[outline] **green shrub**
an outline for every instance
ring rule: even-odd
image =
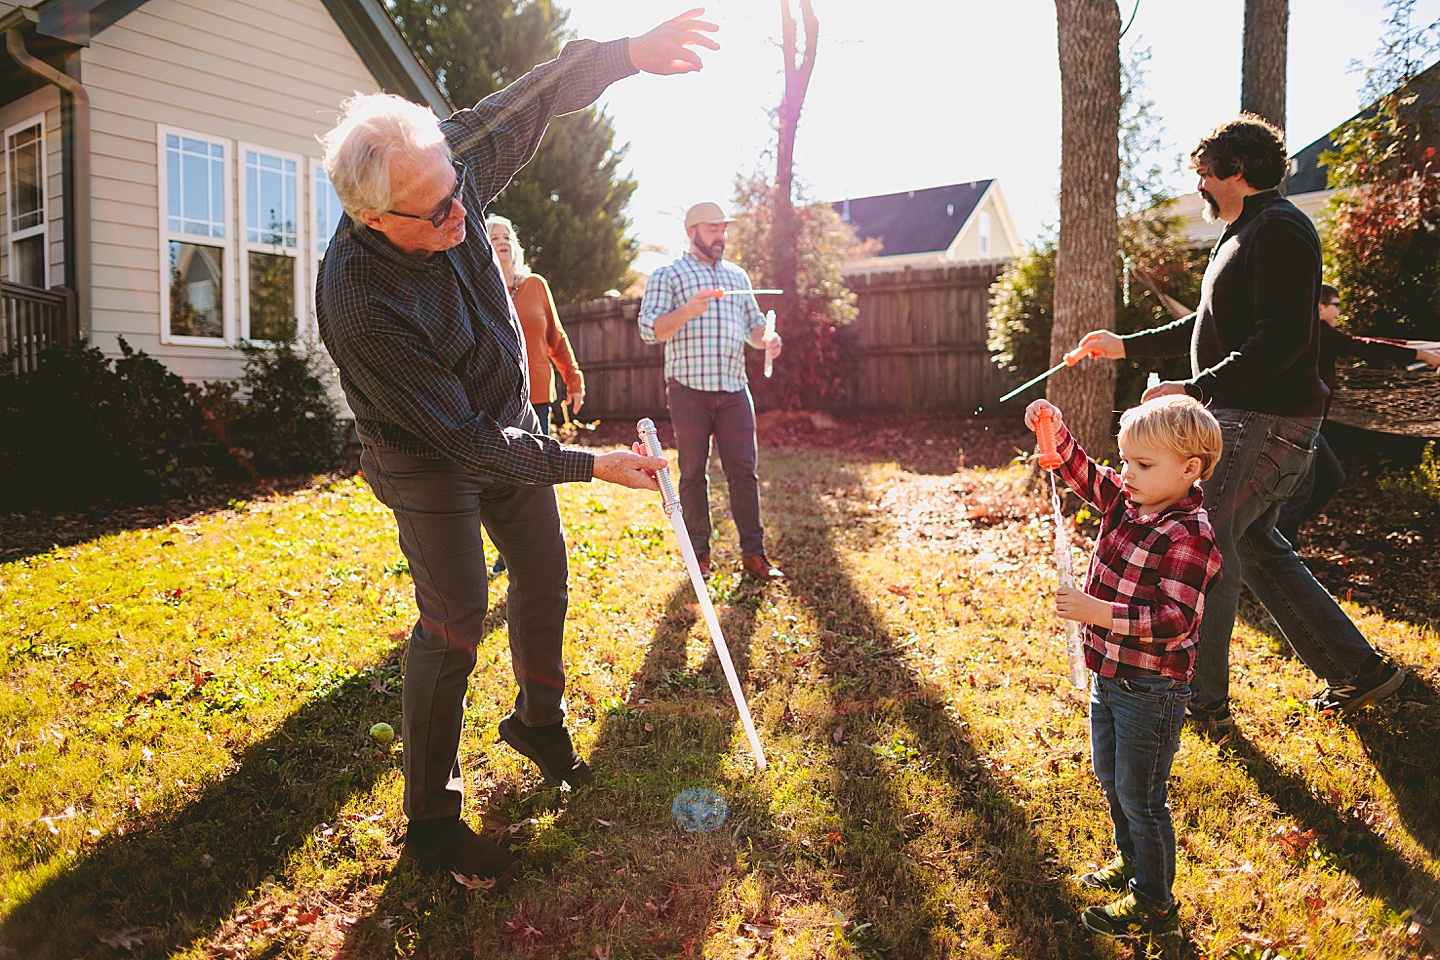
[[[246,344],[242,348],[247,361],[239,389],[244,396],[244,408],[233,428],[233,440],[247,452],[255,469],[265,476],[278,476],[330,469],[338,462],[343,440],[336,407],[328,392],[326,372],[322,369],[316,353],[283,343],[268,347]]]
[[[235,469],[224,449],[206,428],[202,414],[182,380],[143,352],[134,350],[121,338],[121,357],[112,363],[98,348],[81,346],[55,348],[42,353],[33,370],[21,373],[8,363],[0,372],[0,502],[13,509],[58,508],[109,501],[146,502],[194,493]]]

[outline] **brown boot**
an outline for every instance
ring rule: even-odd
[[[466,880],[493,881],[493,889],[501,890],[509,886],[520,874],[520,863],[507,849],[495,842],[478,835],[466,824],[458,819],[442,823],[434,821],[411,821],[401,855],[414,859],[427,871],[449,873],[462,883]]]
[[[785,579],[785,574],[779,568],[772,565],[765,555],[746,556],[742,560],[742,568],[745,574],[762,581],[767,582]]]

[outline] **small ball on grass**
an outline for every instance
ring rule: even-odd
[[[390,724],[383,722],[376,722],[370,729],[370,736],[375,740],[382,743],[390,743],[394,741],[395,737],[395,733],[394,729]]]

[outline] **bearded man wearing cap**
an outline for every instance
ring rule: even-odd
[[[760,511],[754,407],[746,379],[744,349],[746,344],[778,357],[782,346],[779,336],[765,337],[765,319],[751,290],[750,278],[740,266],[723,260],[728,224],[735,221],[715,202],[701,202],[688,209],[684,223],[691,246],[682,257],[656,270],[647,281],[638,320],[641,338],[648,344],[665,344],[664,371],[668,404],[677,445],[681,508],[702,574],[709,577],[711,528],[707,469],[713,437],[728,483],[731,513],[739,535],[743,573],[766,582],[785,577],[766,557]]]

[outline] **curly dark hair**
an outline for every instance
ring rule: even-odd
[[[1250,186],[1258,190],[1269,189],[1278,185],[1286,172],[1288,160],[1283,133],[1274,125],[1254,114],[1248,113],[1217,127],[1200,140],[1190,155],[1192,168],[1198,169],[1203,166],[1216,177],[1224,179],[1239,173]]]

